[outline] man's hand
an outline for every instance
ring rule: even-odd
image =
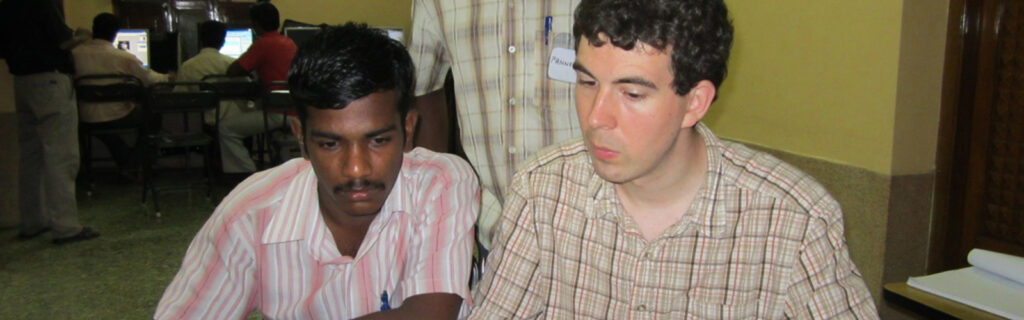
[[[431,293],[418,295],[405,299],[400,307],[390,310],[372,313],[356,319],[368,320],[375,319],[415,319],[419,320],[440,319],[456,319],[462,303],[462,298],[456,294],[442,293]]]

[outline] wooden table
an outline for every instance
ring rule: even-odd
[[[885,283],[883,295],[885,300],[931,319],[941,318],[976,319],[982,320],[993,319],[1006,319],[1004,318],[970,306],[951,300],[911,287],[904,282]]]

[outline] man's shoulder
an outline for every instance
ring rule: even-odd
[[[271,206],[282,201],[284,196],[292,182],[301,174],[310,168],[308,161],[301,158],[296,158],[275,167],[262,171],[254,173],[241,182],[222,200],[215,213],[215,217],[228,221],[235,220],[241,216],[252,214],[262,208]]]
[[[519,169],[515,174],[512,181],[513,189],[519,189],[521,193],[521,188],[534,189],[538,188],[547,189],[545,185],[561,185],[570,181],[573,185],[584,186],[590,182],[594,175],[594,171],[586,146],[581,138],[574,138],[547,147],[538,152]]]
[[[539,151],[517,171],[521,173],[537,172],[556,169],[568,164],[581,164],[590,165],[590,161],[585,144],[581,138],[575,138],[548,146]]]
[[[825,211],[838,211],[838,205],[825,188],[813,177],[794,166],[766,152],[757,150],[741,143],[722,140],[719,150],[722,162],[721,172],[726,180],[732,183],[738,188],[756,195],[775,199],[796,206],[799,211],[810,213]]]
[[[453,154],[436,152],[422,147],[418,147],[406,153],[403,160],[402,175],[408,178],[424,178],[429,177],[451,179],[455,180],[462,179],[475,179],[475,175],[471,166],[467,161]]]

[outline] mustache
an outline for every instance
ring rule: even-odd
[[[336,185],[333,189],[334,192],[349,192],[358,191],[377,190],[381,190],[385,188],[385,184],[381,182],[376,181],[372,181],[364,179],[356,179],[343,184]]]

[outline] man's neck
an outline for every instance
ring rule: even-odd
[[[355,257],[367,233],[370,226],[377,215],[363,216],[351,216],[332,206],[321,197],[320,201],[320,213],[334,240],[339,253],[344,256]]]
[[[645,177],[627,183],[615,185],[616,193],[622,203],[626,213],[636,221],[646,239],[654,239],[681,219],[690,207],[706,177],[707,165],[707,152],[704,140],[695,128],[680,136],[677,147],[678,156],[666,159],[660,167],[665,172],[653,172]]]

